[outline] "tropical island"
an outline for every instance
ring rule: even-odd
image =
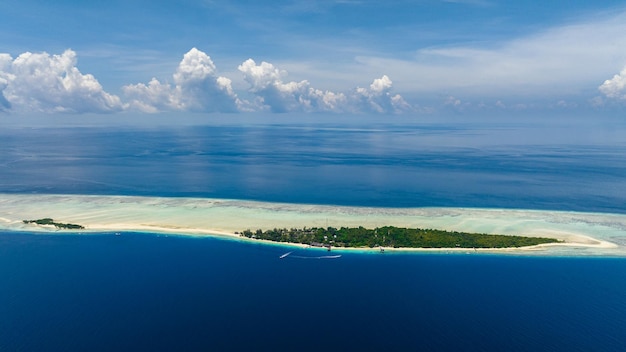
[[[73,230],[80,229],[84,229],[84,226],[76,224],[66,223],[55,222],[52,218],[41,218],[43,219],[31,220],[23,220],[23,223],[28,224],[33,223],[39,225],[52,225],[59,229],[68,229]]]
[[[432,229],[406,228],[390,226],[385,226],[372,229],[362,227],[320,228],[315,227],[298,229],[292,228],[275,229],[263,231],[259,229],[254,232],[248,229],[239,234],[247,238],[281,242],[306,244],[317,247],[336,247],[369,248],[379,247],[402,248],[512,248],[532,246],[542,244],[563,242],[552,238],[516,236],[450,231]]]
[[[378,208],[276,203],[204,198],[174,198],[160,197],[22,194],[0,194],[0,231],[30,231],[47,232],[54,231],[79,233],[119,233],[124,231],[195,236],[211,236],[250,241],[265,240],[305,247],[317,243],[324,247],[372,250],[396,248],[401,251],[441,250],[474,248],[487,251],[497,250],[501,253],[531,253],[539,255],[577,256],[585,255],[626,257],[626,214],[614,214],[506,209],[450,208]],[[460,236],[453,231],[482,234],[504,234],[508,235]],[[430,229],[445,229],[449,231],[419,230],[415,228]],[[438,233],[430,242],[425,240]]]

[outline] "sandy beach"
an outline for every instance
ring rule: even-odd
[[[522,248],[494,249],[477,249],[481,252],[567,256],[626,256],[626,215],[593,213],[526,210],[455,208],[380,208],[274,203],[220,199],[117,196],[7,194],[0,194],[0,229],[9,231],[52,232],[63,234],[71,231],[60,231],[54,227],[24,224],[23,220],[31,219],[52,218],[57,222],[79,224],[85,227],[80,233],[124,232],[128,231],[197,236],[219,236],[236,240],[261,242],[240,237],[237,232],[260,229],[283,228],[361,226],[370,228],[388,225],[403,227],[433,228],[446,230],[557,238],[564,242],[557,244],[547,244]],[[440,249],[398,249],[388,248],[385,252],[425,251],[429,252],[452,251],[468,252],[466,248]],[[332,250],[370,251],[379,249],[352,249],[337,248]],[[308,247],[300,244],[288,244],[298,247]]]

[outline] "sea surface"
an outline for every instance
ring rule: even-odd
[[[249,122],[196,125],[73,127],[56,126],[0,126],[0,192],[13,193],[104,194],[117,195],[179,196],[240,199],[282,202],[394,207],[420,207],[427,206],[536,209],[624,213],[626,189],[626,121],[595,124],[591,122],[574,124],[570,121],[525,123],[503,122],[478,123],[458,122],[450,123],[409,121],[383,122],[353,122],[322,122],[296,119],[269,123]]]
[[[339,258],[324,258],[328,253],[307,248],[279,260],[279,256],[293,249],[221,239],[135,233],[80,235],[4,232],[0,234],[0,351],[276,350],[561,351],[626,351],[626,258],[537,257],[468,253],[453,254],[345,253]],[[91,194],[204,197],[284,202],[389,207],[476,207],[626,213],[626,128],[620,120],[602,123],[535,120],[524,124],[502,121],[476,123],[462,122],[378,121],[374,122],[291,120],[287,117],[270,123],[251,121],[153,125],[41,125],[7,124],[0,129],[0,192],[16,194]]]

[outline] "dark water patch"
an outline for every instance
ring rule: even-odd
[[[626,263],[623,259],[518,257],[489,255],[401,254],[386,255],[343,253],[340,258],[329,260],[279,260],[284,248],[211,239],[141,234],[71,236],[1,233],[0,251],[0,350],[147,350],[395,350],[482,351],[486,350],[547,351],[623,350],[626,346],[622,330],[626,323]]]

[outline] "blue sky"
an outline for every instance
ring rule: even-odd
[[[440,112],[558,111],[623,110],[626,99],[626,8],[623,1],[548,1],[436,0],[373,1],[365,0],[303,1],[223,1],[201,0],[158,1],[68,1],[4,0],[0,5],[0,54],[0,110],[10,113],[37,112],[57,113],[190,111],[195,112],[309,112],[430,114]]]

